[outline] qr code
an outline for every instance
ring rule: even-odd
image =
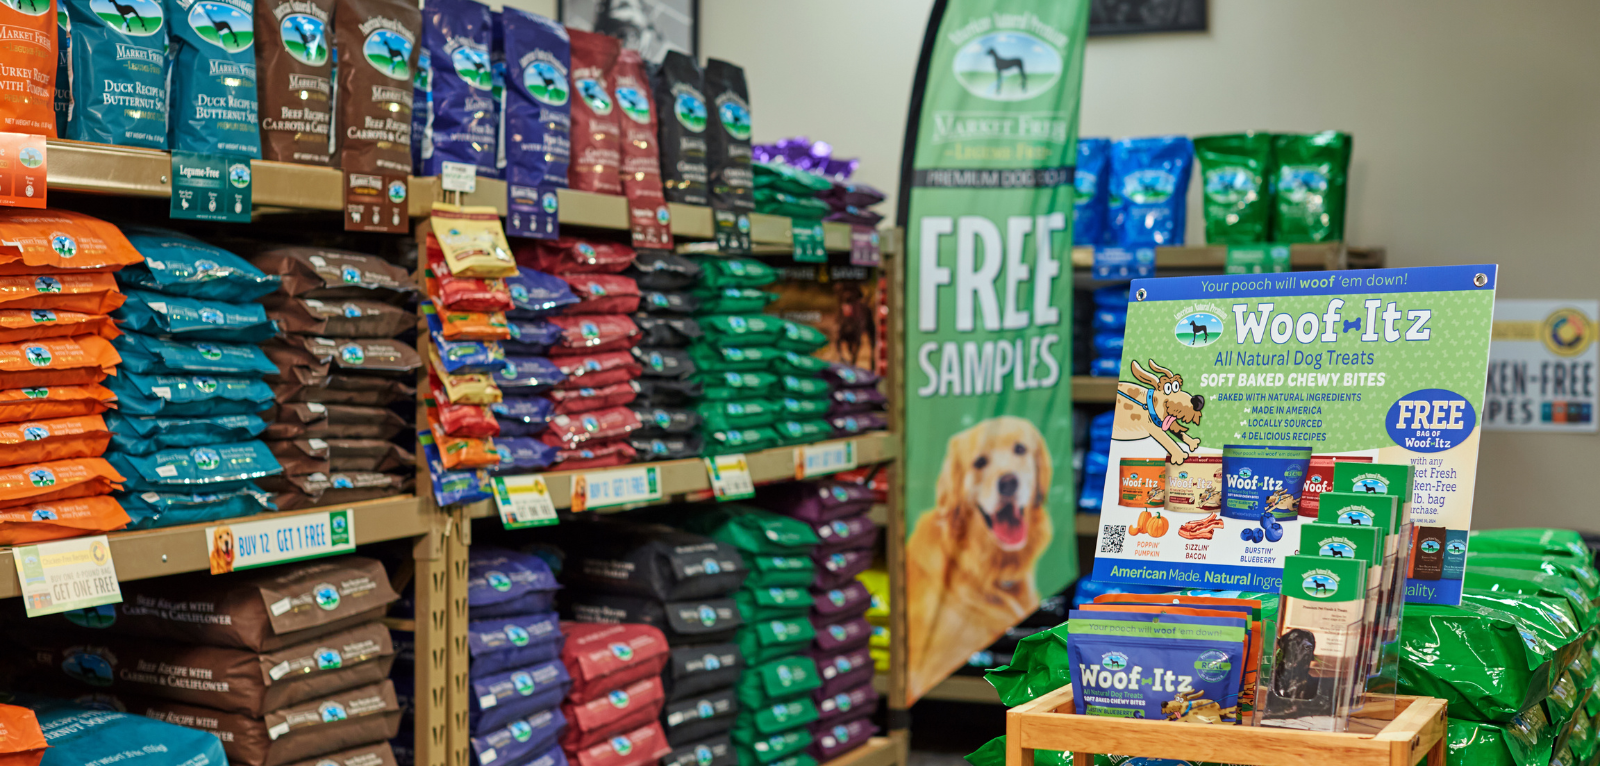
[[[1104,553],[1118,554],[1122,553],[1126,535],[1127,527],[1119,524],[1105,524],[1102,531],[1102,541],[1099,552]]]

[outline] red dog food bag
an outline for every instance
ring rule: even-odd
[[[673,247],[669,212],[663,192],[657,136],[657,113],[650,81],[640,52],[625,48],[619,53],[613,76],[616,102],[621,111],[622,145],[621,179],[628,206],[633,246],[637,248],[669,250]]]
[[[0,468],[0,510],[61,500],[108,494],[115,490],[121,490],[124,479],[105,459],[98,457],[87,457],[45,462]]]
[[[112,436],[103,418],[99,415],[81,416],[0,424],[0,465],[18,465],[84,457],[98,457],[104,453]]]
[[[652,722],[645,726],[576,752],[572,760],[575,766],[641,766],[654,763],[672,751],[659,722]]]
[[[641,624],[599,624],[562,621],[561,628],[566,640],[560,654],[573,682],[568,695],[570,701],[579,704],[605,696],[611,691],[643,679],[659,675],[669,657],[669,648],[664,634],[658,628]]]
[[[427,293],[444,309],[472,312],[503,312],[511,310],[514,306],[509,289],[501,278],[458,277],[452,274],[446,263],[443,251],[435,237],[430,234],[427,240]]]
[[[551,274],[602,273],[620,273],[633,263],[636,256],[634,249],[626,245],[612,242],[583,240],[573,237],[563,237],[553,240],[531,240],[523,242],[515,252],[517,263],[521,266]]]
[[[601,352],[597,353],[556,357],[552,360],[567,377],[555,387],[562,389],[596,388],[632,380],[642,372],[642,367],[630,352]]]
[[[60,310],[80,312],[88,314],[108,314],[125,302],[112,274],[104,272],[29,276],[0,276],[0,310]]]
[[[0,29],[4,30],[6,66],[0,68],[0,90],[8,95],[0,101],[0,131],[57,138],[54,102],[58,64],[57,3],[53,0],[26,0],[22,2],[0,3]],[[67,14],[64,5],[58,13]]]
[[[109,340],[95,335],[75,338],[50,338],[16,343],[0,344],[0,389],[64,386],[100,383],[122,359]]]
[[[552,359],[559,356],[631,349],[637,342],[641,332],[630,317],[619,315],[550,316],[547,321],[561,329],[562,333],[559,344],[549,350]]]
[[[38,766],[48,745],[34,712],[27,708],[11,705],[0,705],[0,766]]]
[[[634,401],[640,389],[632,381],[597,388],[559,389],[551,391],[546,396],[554,403],[554,413],[571,415],[607,408],[620,407]]]
[[[34,276],[48,274],[120,270],[123,266],[143,262],[143,257],[115,225],[80,213],[57,209],[35,210],[0,208],[0,275]]]
[[[573,415],[558,415],[553,418],[546,430],[538,437],[547,445],[565,450],[573,450],[586,443],[617,439],[628,435],[644,426],[636,413],[625,407],[612,407]]]
[[[615,690],[584,703],[563,702],[562,712],[569,724],[561,739],[562,746],[569,750],[581,750],[620,734],[634,730],[651,722],[659,716],[665,700],[664,688],[659,676],[652,676]]]
[[[615,195],[623,194],[620,179],[621,147],[621,127],[611,86],[612,71],[621,48],[621,41],[613,37],[569,28],[571,48],[571,79],[578,98],[571,99],[571,154],[568,177],[569,186],[576,190]]]
[[[614,441],[587,444],[575,449],[557,451],[556,460],[562,470],[582,470],[623,465],[634,461],[638,452],[624,440],[619,439]]]
[[[105,412],[116,399],[115,394],[105,387],[93,384],[78,386],[57,386],[0,390],[0,423],[11,423],[31,420],[60,418],[99,414]]]
[[[0,309],[0,343],[12,343],[54,337],[67,337],[81,335],[98,335],[107,339],[114,339],[121,334],[112,318],[103,314],[90,314],[74,311],[43,309]]]
[[[487,438],[498,436],[500,432],[499,425],[488,405],[454,404],[450,402],[447,391],[437,375],[430,367],[429,376],[429,390],[432,400],[430,404],[439,424],[448,435],[456,437],[468,437]]]
[[[98,495],[22,506],[0,511],[0,545],[18,545],[108,532],[123,529],[132,519],[111,495]]]
[[[580,302],[566,307],[565,314],[625,314],[634,312],[639,308],[640,292],[635,281],[629,277],[613,274],[557,274],[556,276],[569,284],[574,295],[580,297]]]

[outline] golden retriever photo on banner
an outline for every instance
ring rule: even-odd
[[[1052,476],[1052,461],[1043,437],[1033,423],[1013,415],[987,419],[951,437],[937,482],[935,505],[918,519],[906,549],[909,647],[909,691],[914,699],[968,660],[973,647],[984,647],[1038,608],[1040,599],[1035,580],[1035,566],[1052,539],[1053,529],[1045,503]]]

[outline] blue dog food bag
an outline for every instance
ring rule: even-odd
[[[281,280],[278,275],[269,275],[235,254],[176,231],[144,226],[123,226],[122,230],[136,250],[145,258],[143,262],[127,266],[116,273],[116,281],[125,288],[134,287],[166,294],[241,303],[251,301],[276,291]]]
[[[1073,245],[1089,246],[1108,243],[1109,228],[1110,140],[1106,138],[1080,138],[1074,177]]]
[[[552,239],[559,236],[556,189],[566,187],[571,145],[571,124],[570,39],[564,27],[544,17],[507,7],[502,13],[502,42],[506,71],[504,144],[506,159],[504,172],[508,191],[507,234]]]
[[[271,407],[274,402],[274,390],[259,378],[198,375],[142,375],[119,368],[118,374],[107,378],[102,384],[116,395],[119,411],[124,415],[179,417],[258,413]]]
[[[167,340],[143,334],[130,332],[112,340],[112,345],[122,357],[120,367],[135,373],[158,374],[212,373],[226,375],[264,375],[277,373],[278,367],[268,359],[259,346],[208,341]]]
[[[71,42],[72,106],[66,137],[74,140],[163,150],[168,148],[167,12],[161,0],[61,0],[67,9]]]
[[[412,134],[411,149],[413,168],[424,168],[432,156],[433,149],[431,131],[433,114],[432,87],[432,58],[428,49],[424,46],[418,53],[418,65],[412,77],[413,87]]]
[[[75,766],[116,763],[126,766],[227,766],[227,760],[220,741],[213,733],[123,712],[86,707],[68,701],[30,695],[17,695],[12,702],[33,710],[49,747],[44,754],[41,766]]]
[[[1192,141],[1186,135],[1118,140],[1111,145],[1110,213],[1115,243],[1126,247],[1146,247],[1180,245],[1184,242],[1187,203],[1187,192],[1193,159]]]
[[[473,0],[427,0],[423,8],[423,49],[427,54],[431,73],[427,77],[430,119],[421,143],[432,145],[422,150],[422,175],[440,175],[444,162],[466,163],[482,169],[485,176],[495,172],[498,114],[493,96],[490,54],[492,23],[488,6]]]
[[[153,490],[174,492],[240,488],[250,480],[282,473],[282,467],[264,443],[258,440],[161,450],[148,455],[138,456],[109,451],[105,458],[127,479],[126,488],[131,491]]]
[[[271,496],[250,481],[234,489],[196,493],[147,491],[119,493],[117,500],[131,518],[129,529],[149,529],[242,517],[277,510]]]
[[[253,8],[251,0],[166,0],[166,9],[171,21],[171,148],[175,151],[230,154],[259,159],[260,151]]]
[[[129,416],[116,411],[104,416],[111,434],[111,444],[115,449],[129,454],[142,455],[170,448],[184,448],[208,444],[249,440],[259,436],[266,428],[266,422],[254,414],[237,414],[182,418],[142,417]]]
[[[470,552],[467,587],[468,606],[475,616],[486,616],[533,613],[549,610],[553,605],[555,591],[560,588],[549,566],[540,557],[505,549],[485,547]]]
[[[273,337],[277,330],[275,322],[268,317],[264,306],[258,303],[235,303],[170,296],[138,290],[126,290],[126,302],[111,314],[125,330],[158,335],[259,344]]]
[[[1221,516],[1265,522],[1265,515],[1269,513],[1278,521],[1297,520],[1300,501],[1312,451],[1311,447],[1243,445],[1225,445],[1223,453],[1224,485]]]
[[[503,11],[491,11],[491,22],[492,30],[490,50],[491,88],[495,102],[497,118],[495,149],[495,161],[491,172],[487,169],[480,167],[479,174],[499,179],[504,177],[504,169],[506,165],[505,136],[505,90],[507,69],[504,54]]]
[[[1210,722],[1235,723],[1245,661],[1248,619],[1159,613],[1072,610],[1067,625],[1075,708],[1078,714],[1153,720],[1202,720],[1209,712],[1222,719]]]

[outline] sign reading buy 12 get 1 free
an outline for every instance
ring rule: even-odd
[[[1423,545],[1464,544],[1470,523],[1493,311],[1496,265],[1133,280],[1093,574],[1096,580],[1174,587],[1278,591],[1285,557],[1298,549],[1304,490],[1352,491],[1356,488],[1331,486],[1325,468],[1334,456],[1414,468],[1410,522],[1417,528],[1444,528],[1445,533],[1414,534]],[[1414,570],[1407,577],[1407,601],[1454,604],[1460,602],[1461,576]]]

